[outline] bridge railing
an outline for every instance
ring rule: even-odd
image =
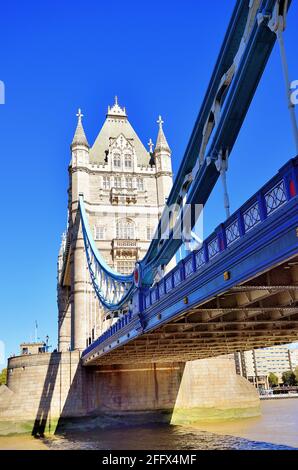
[[[91,351],[95,347],[100,344],[107,342],[110,338],[116,334],[126,326],[132,323],[133,317],[132,313],[128,311],[128,313],[119,318],[117,322],[112,325],[101,335],[89,346],[83,351],[82,356],[83,357]]]
[[[229,249],[232,245],[245,236],[259,224],[266,220],[272,214],[298,193],[298,156],[283,166],[275,176],[270,180],[223,223],[218,226],[213,233],[204,240],[200,249],[194,251],[178,263],[176,267],[154,286],[149,289],[144,298],[144,310],[152,306],[173,289],[190,276],[201,269],[207,264],[214,260],[218,255]]]
[[[244,237],[281,207],[298,194],[298,156],[283,166],[275,176],[270,180],[256,193],[224,222],[217,227],[214,232],[203,241],[201,248],[191,253],[177,264],[165,277],[144,293],[143,311],[155,304],[167,294],[189,277],[202,269],[206,265],[214,260],[220,254],[230,249],[232,245]],[[104,346],[110,337],[121,336],[120,331],[124,329],[127,325],[132,324],[136,317],[130,312],[121,318],[98,338],[83,352],[83,356],[89,353],[96,346],[100,344]]]

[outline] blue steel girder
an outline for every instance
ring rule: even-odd
[[[174,236],[180,231],[180,227],[186,211],[198,204],[204,206],[210,195],[219,176],[215,163],[218,154],[223,151],[230,154],[244,120],[246,114],[274,44],[276,37],[267,25],[272,16],[277,0],[253,0],[240,0],[236,3],[220,53],[206,94],[171,192],[157,229],[157,237],[153,239],[145,256],[138,264],[139,268],[139,284],[145,286],[152,285],[155,272],[159,265],[167,264],[177,251],[183,242],[182,237]],[[133,282],[133,273],[129,276],[123,276],[113,271],[105,262],[98,252],[92,238],[89,228],[82,197],[80,197],[80,208],[83,225],[84,240],[89,270],[92,282],[97,295],[102,304],[109,310],[117,310],[132,297],[136,289]],[[222,107],[213,132],[210,136],[210,141],[208,149],[208,159],[204,159],[199,166],[197,165],[199,149],[202,143],[204,127],[219,92],[218,88],[222,82],[223,77],[232,65],[235,65],[231,80],[227,87],[222,98]],[[163,237],[162,228],[168,224],[164,221],[168,216],[168,208],[173,204],[178,202],[181,206],[181,212],[167,238]],[[190,172],[194,172],[193,179],[186,196],[186,206],[181,205],[182,200],[181,191],[186,177]],[[259,12],[254,11],[252,25],[243,44],[243,35],[247,28],[249,13],[249,6],[255,3],[259,7]],[[97,281],[96,269],[100,271],[104,280],[104,290]],[[117,291],[113,299],[107,299],[107,289]],[[191,229],[195,225],[196,217],[191,217]],[[237,66],[233,63],[237,54]],[[124,294],[120,295],[123,286]],[[261,20],[257,13],[263,16]],[[238,58],[239,49],[241,53]]]
[[[185,151],[185,153],[171,191],[168,198],[168,205],[172,205],[177,201],[181,187],[183,183],[185,176],[191,172],[196,162],[198,155],[198,150],[202,142],[202,136],[204,125],[210,113],[211,108],[217,93],[220,82],[224,74],[232,64],[235,55],[239,47],[244,30],[248,14],[248,8],[249,0],[237,1],[220,50],[206,93]]]
[[[208,149],[208,154],[211,158],[207,164],[206,158],[198,171],[187,195],[187,204],[200,204],[205,205],[219,177],[219,173],[215,166],[214,162],[220,150],[225,150],[230,154],[236,140],[276,39],[276,35],[269,29],[268,24],[273,12],[276,1],[272,0],[268,1],[264,0],[261,4],[260,13],[263,13],[263,20],[259,21],[255,18],[253,27],[242,57],[226,95],[218,124],[216,126],[213,137]],[[167,208],[179,200],[179,193],[186,175],[192,171],[197,160],[200,146],[203,138],[202,132],[216,95],[218,85],[223,74],[228,68],[240,42],[248,12],[249,0],[240,0],[236,4],[210,83],[197,119],[171,192],[167,201]],[[174,255],[182,244],[182,239],[173,239],[174,229],[168,238],[161,246],[159,237],[153,240],[144,258],[141,262],[142,280],[145,284],[151,285],[154,269],[161,264],[166,264]],[[164,210],[156,232],[160,235],[163,217],[168,217],[168,210]],[[192,229],[196,221],[192,220]]]
[[[83,361],[93,361],[124,345],[143,334],[153,330],[187,312],[193,307],[201,304],[213,297],[228,291],[232,288],[269,270],[298,255],[298,156],[283,166],[277,174],[211,234],[204,242],[201,249],[193,252],[183,260],[163,279],[149,289],[139,289],[139,311],[120,320],[102,335],[82,353]]]

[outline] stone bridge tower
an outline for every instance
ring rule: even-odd
[[[187,424],[208,419],[247,417],[259,415],[259,400],[256,390],[243,378],[236,374],[234,361],[224,357],[205,359],[190,362],[136,363],[117,364],[111,371],[111,366],[84,367],[80,359],[80,352],[104,331],[114,319],[105,317],[94,294],[87,269],[78,207],[79,195],[83,194],[86,213],[98,248],[109,264],[118,271],[125,273],[132,271],[136,259],[144,255],[172,184],[171,153],[163,131],[162,120],[158,119],[158,134],[154,151],[151,139],[148,153],[129,123],[125,109],[116,102],[108,111],[104,124],[92,147],[88,143],[82,124],[82,113],[78,112],[78,123],[71,146],[71,161],[69,166],[68,219],[67,231],[63,237],[58,262],[59,352],[25,355],[10,358],[8,364],[8,385],[0,394],[0,421],[12,420],[14,432],[16,423],[24,422],[25,430],[32,422],[32,435],[43,436],[45,429],[55,430],[55,425],[62,419],[90,416],[102,416],[109,412],[128,422],[136,411],[138,421],[142,411],[144,423],[149,418],[159,422],[169,421],[174,424]],[[90,311],[95,322],[90,325]]]
[[[80,221],[78,215],[78,202],[79,194],[83,194],[86,209],[96,245],[109,265],[120,273],[126,274],[132,272],[136,260],[142,258],[146,252],[168,195],[172,186],[171,152],[164,133],[162,118],[158,119],[158,133],[154,152],[152,140],[148,141],[149,151],[147,151],[128,120],[125,108],[120,107],[116,96],[114,105],[108,109],[105,121],[92,147],[90,147],[83,128],[81,110],[77,113],[78,121],[71,147],[71,161],[69,167],[68,212],[68,225],[67,232],[63,237],[58,259],[58,269],[59,351],[81,350],[109,326],[110,322],[104,321],[102,312],[97,301],[93,300],[93,307],[98,317],[98,330],[86,333],[86,318],[84,314],[86,307],[86,301],[91,302],[89,294],[86,290],[86,265]]]

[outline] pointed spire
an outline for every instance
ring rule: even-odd
[[[165,136],[164,133],[163,128],[162,126],[164,122],[161,117],[160,114],[157,122],[159,126],[159,129],[156,143],[154,152],[155,154],[163,152],[165,152],[169,154],[171,154],[171,151]]]
[[[86,137],[84,129],[82,123],[82,119],[83,115],[80,108],[79,107],[77,115],[76,116],[78,117],[78,121],[76,129],[71,146],[72,147],[76,145],[83,145],[89,148],[89,144]]]

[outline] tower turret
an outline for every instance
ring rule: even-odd
[[[172,185],[172,170],[171,155],[171,151],[163,130],[163,121],[160,115],[157,121],[159,127],[158,134],[156,143],[154,151],[154,158],[156,169],[157,186],[158,196],[158,204],[161,209],[164,205],[171,189]]]
[[[76,129],[71,146],[72,158],[70,168],[70,197],[69,202],[70,224],[71,238],[70,271],[70,280],[72,288],[70,296],[71,310],[71,349],[77,349],[81,350],[86,348],[84,310],[84,304],[85,300],[84,295],[85,280],[84,276],[85,262],[84,245],[80,219],[77,215],[79,204],[79,195],[83,194],[85,203],[88,205],[90,193],[89,189],[90,181],[90,171],[89,146],[82,123],[82,119],[83,115],[79,109],[77,114],[78,120]]]
[[[83,115],[79,107],[77,115],[78,119],[77,126],[75,132],[71,145],[72,157],[72,166],[75,166],[83,164],[89,164],[89,144],[86,137],[82,122]]]
[[[71,155],[72,155],[70,168],[71,172],[72,203],[77,201],[80,193],[84,194],[85,199],[88,199],[89,191],[89,175],[88,171],[89,161],[89,144],[86,137],[82,122],[83,115],[79,107],[77,115],[78,119],[77,126],[75,132],[71,145]]]

